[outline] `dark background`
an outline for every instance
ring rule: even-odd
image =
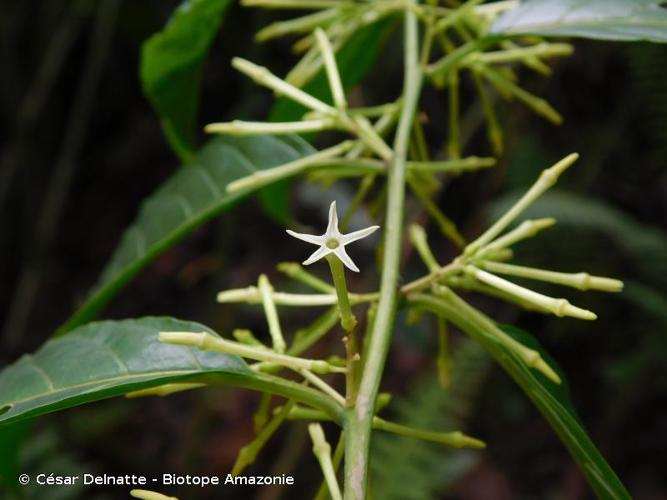
[[[452,179],[438,202],[470,239],[484,228],[506,195],[528,187],[544,167],[575,150],[582,158],[561,180],[554,206],[574,216],[519,249],[515,261],[547,268],[614,276],[627,282],[623,295],[563,292],[577,304],[595,311],[600,319],[592,323],[545,317],[473,295],[469,299],[502,322],[516,324],[536,335],[568,375],[572,399],[592,437],[636,499],[667,498],[666,257],[667,169],[667,50],[665,46],[575,41],[575,55],[556,62],[550,79],[522,70],[522,86],[550,101],[566,118],[559,128],[545,122],[517,103],[498,103],[507,147],[497,169]],[[3,2],[0,95],[0,312],[0,366],[41,345],[85,297],[144,198],[179,167],[137,80],[140,43],[163,26],[177,2],[107,2],[102,21],[96,20],[97,2],[46,1]],[[476,382],[453,396],[435,386],[433,325],[427,320],[410,327],[400,317],[383,388],[408,401],[397,405],[394,416],[410,420],[447,410],[470,432],[489,443],[484,453],[449,453],[387,443],[377,444],[377,492],[388,477],[407,485],[425,469],[433,497],[469,499],[590,498],[584,478],[543,419],[502,371],[454,334],[454,343],[473,351],[461,353],[461,363],[472,363]],[[253,437],[250,419],[259,399],[254,393],[215,388],[160,399],[106,401],[39,419],[24,430],[30,435],[21,457],[25,472],[53,471],[160,474],[164,472],[225,475],[230,469],[239,448]],[[302,260],[310,250],[284,236],[284,227],[273,222],[253,199],[196,231],[139,275],[102,314],[104,318],[168,315],[203,322],[225,333],[236,327],[264,328],[260,309],[221,307],[213,299],[219,289],[251,284],[266,271],[280,288],[282,278],[272,268],[281,260]],[[231,56],[242,55],[283,74],[295,60],[286,41],[257,46],[251,35],[276,15],[233,6],[205,66],[200,122],[265,116],[272,98],[230,69]],[[224,489],[224,498],[308,498],[320,482],[303,423],[291,424],[272,440],[249,473],[287,472],[295,476],[297,485],[288,489]],[[390,40],[365,85],[351,92],[356,103],[379,103],[400,93],[401,49]],[[290,199],[295,222],[321,227],[332,191],[296,186]],[[469,81],[463,79],[465,154],[490,155]],[[429,119],[427,131],[433,151],[439,150],[446,115],[445,96],[427,90],[421,104]],[[126,490],[26,489],[25,498],[125,498]],[[443,263],[456,254],[431,226],[433,248]],[[283,319],[287,330],[314,318],[310,311],[292,311]],[[378,279],[371,272],[350,282],[354,290],[372,290]],[[185,498],[216,498],[221,492],[171,490]],[[351,250],[355,261],[372,260],[372,250],[362,245]],[[339,199],[349,199],[354,185],[344,182],[334,186]],[[423,272],[417,259],[411,258],[404,273],[409,277]]]

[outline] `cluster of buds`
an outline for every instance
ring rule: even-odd
[[[497,275],[500,274],[548,282],[584,290],[597,290],[609,292],[622,291],[623,283],[615,279],[593,276],[583,272],[575,273],[565,273],[527,267],[498,262],[498,257],[513,244],[523,239],[534,235],[541,230],[554,224],[556,220],[550,218],[525,221],[514,229],[501,236],[499,236],[525,209],[554,184],[562,173],[575,162],[579,155],[571,154],[544,171],[533,185],[499,220],[480,236],[466,247],[462,260],[464,273],[480,283],[494,288],[519,302],[541,311],[551,313],[559,317],[566,316],[587,320],[597,319],[595,313],[572,305],[565,298],[553,298],[523,287]]]
[[[244,5],[284,9],[313,9],[314,13],[273,24],[258,33],[257,40],[262,41],[289,34],[306,34],[294,47],[306,51],[301,61],[282,79],[266,68],[240,58],[233,59],[232,66],[260,85],[305,107],[308,111],[299,122],[259,122],[238,120],[208,124],[205,128],[206,132],[233,135],[309,133],[334,130],[349,134],[352,138],[302,158],[271,169],[259,171],[229,184],[226,189],[231,192],[259,187],[284,178],[307,172],[322,172],[333,177],[386,174],[386,164],[394,155],[384,138],[392,129],[402,108],[402,99],[372,107],[350,107],[347,101],[335,54],[358,29],[408,8],[401,2],[373,2],[353,3],[340,0],[310,1],[294,0],[247,0]],[[511,65],[521,63],[545,74],[550,70],[542,60],[571,53],[571,45],[539,41],[523,46],[485,36],[489,23],[502,9],[474,1],[457,8],[410,4],[425,27],[425,41],[421,60],[423,71],[436,85],[449,87],[449,137],[446,149],[449,159],[445,161],[412,161],[407,164],[409,171],[454,172],[488,167],[495,164],[495,159],[471,157],[461,159],[459,135],[459,72],[469,70],[482,104],[490,141],[496,155],[502,151],[502,134],[490,97],[485,89],[484,80],[506,99],[517,99],[539,114],[555,123],[561,123],[560,115],[545,101],[518,87]],[[330,105],[303,90],[303,86],[322,68],[326,74],[333,101]],[[440,57],[430,62],[432,54]]]
[[[332,46],[324,31],[318,28],[314,31],[318,49],[324,63],[334,105],[330,105],[300,89],[286,79],[281,79],[266,68],[239,58],[233,60],[232,65],[257,83],[304,106],[310,110],[302,121],[275,123],[238,121],[210,124],[204,129],[208,132],[235,135],[264,134],[284,134],[318,132],[326,130],[337,130],[351,134],[355,140],[345,140],[336,145],[290,163],[251,175],[229,184],[227,190],[232,192],[258,186],[313,169],[335,166],[355,165],[362,172],[381,172],[384,168],[384,163],[392,158],[393,152],[381,136],[391,127],[399,108],[395,104],[370,108],[349,109]],[[382,161],[359,166],[355,161],[366,152]],[[378,118],[374,125],[370,120],[373,116]]]
[[[461,255],[444,267],[439,264],[428,246],[425,233],[420,226],[412,226],[410,233],[413,244],[430,271],[429,275],[407,284],[402,288],[405,294],[410,294],[431,288],[435,294],[452,296],[448,287],[469,289],[496,296],[530,309],[560,317],[566,316],[586,320],[593,320],[597,318],[594,312],[572,305],[567,299],[550,297],[515,283],[498,275],[513,276],[561,285],[583,290],[596,290],[608,292],[620,292],[624,284],[619,280],[605,277],[593,276],[584,272],[566,273],[511,264],[504,262],[513,256],[511,246],[553,225],[557,221],[552,218],[525,220],[511,230],[504,232],[535,200],[556,183],[560,175],[576,161],[578,154],[571,154],[543,172],[529,190],[480,236],[465,247]],[[496,336],[498,341],[517,354],[529,366],[533,366],[555,382],[559,382],[558,376],[541,358],[538,353],[516,342],[492,325],[487,325],[490,333]]]
[[[494,2],[481,5],[481,0],[468,1],[457,7],[442,6],[432,3],[416,4],[401,2],[351,2],[343,0],[243,0],[243,5],[271,9],[313,10],[313,13],[284,21],[275,22],[258,32],[256,39],[261,42],[288,35],[299,37],[293,46],[294,51],[304,55],[285,78],[285,83],[301,88],[324,67],[330,72],[332,56],[348,42],[354,33],[367,26],[411,8],[424,26],[424,41],[421,58],[424,73],[440,88],[449,88],[449,140],[446,153],[453,159],[460,156],[459,132],[459,75],[465,71],[469,73],[482,104],[490,144],[496,154],[501,154],[503,146],[503,136],[487,86],[491,86],[503,99],[519,101],[540,116],[556,124],[563,122],[561,116],[548,102],[519,87],[512,65],[521,64],[542,75],[549,75],[551,71],[545,60],[571,54],[573,49],[569,43],[551,43],[535,37],[523,40],[521,45],[509,40],[498,39],[488,35],[489,26],[498,15],[514,6],[516,2]],[[305,126],[316,129],[338,127],[346,128],[345,124],[331,119],[325,113]],[[322,52],[322,36],[330,41],[331,52]],[[338,90],[332,87],[335,105],[342,102]]]
[[[463,253],[447,266],[441,268],[426,245],[424,233],[416,228],[411,231],[412,241],[432,273],[426,278],[406,285],[403,290],[408,293],[418,291],[438,282],[454,286],[486,291],[518,303],[526,307],[561,317],[566,316],[587,320],[597,319],[593,312],[572,305],[566,299],[549,297],[514,283],[497,275],[512,276],[557,284],[583,290],[596,290],[610,292],[620,292],[624,284],[616,279],[594,276],[584,272],[566,273],[515,265],[503,262],[512,257],[511,246],[520,241],[535,236],[538,232],[551,226],[557,221],[552,218],[525,220],[511,230],[503,233],[535,200],[556,183],[559,177],[578,158],[578,154],[571,154],[544,171],[530,189],[502,216],[480,236],[465,247]]]

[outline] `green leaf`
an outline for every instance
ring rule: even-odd
[[[148,317],[134,320],[94,322],[77,329],[66,336],[48,341],[34,355],[25,355],[0,373],[0,423],[4,424],[145,388],[192,379],[206,375],[233,378],[252,378],[254,374],[241,358],[219,353],[205,352],[192,347],[165,344],[158,340],[158,332],[165,331],[215,332],[200,324],[168,318]]]
[[[218,32],[225,11],[230,4],[230,0],[185,0],[177,9],[164,29],[147,40],[142,46],[140,66],[140,77],[144,92],[159,116],[165,133],[172,148],[183,161],[188,161],[194,153],[194,137],[203,63],[209,48]]]
[[[598,498],[611,499],[630,499],[630,495],[590,438],[576,414],[569,397],[565,377],[555,362],[532,335],[513,326],[503,325],[501,329],[516,340],[540,353],[542,357],[558,374],[562,381],[560,385],[554,383],[538,372],[529,368],[513,353],[499,344],[496,348],[503,351],[502,360],[493,354],[538,409],[549,423],[578,464]]]
[[[662,7],[664,0],[528,0],[505,12],[496,19],[491,28],[491,33],[513,35],[571,36],[606,40],[667,42],[667,9]]]
[[[367,26],[354,33],[349,40],[336,54],[336,59],[344,89],[348,89],[358,84],[370,70],[377,59],[388,33],[395,23],[395,19],[387,18]],[[264,188],[259,193],[259,200],[265,213],[280,223],[286,222],[289,218],[289,181],[286,180]],[[307,109],[301,105],[289,99],[283,97],[276,102],[269,114],[269,121],[299,121]],[[306,92],[328,103],[333,103],[325,71],[321,70],[304,88]],[[306,139],[310,140],[310,135],[304,135]]]
[[[52,339],[31,355],[25,355],[13,364],[0,371],[0,422],[2,426],[36,416],[87,403],[169,383],[192,382],[211,384],[218,383],[270,393],[301,402],[325,412],[337,423],[341,424],[345,409],[330,397],[317,390],[299,383],[252,370],[241,358],[223,353],[200,350],[194,347],[159,342],[159,331],[172,331],[217,334],[201,324],[164,317],[147,317],[130,320],[93,322],[78,328],[64,336]]]
[[[94,289],[81,307],[55,334],[62,334],[92,319],[112,297],[142,269],[160,254],[197,227],[226,209],[248,192],[227,193],[226,185],[257,170],[270,168],[313,153],[314,149],[300,137],[290,136],[277,137],[263,136],[234,138],[221,136],[212,140],[203,148],[189,167],[177,170],[157,191],[143,202],[137,219],[125,232],[120,243]]]
[[[489,326],[494,327],[490,320],[456,296],[448,301],[430,296],[422,295],[411,299],[416,304],[444,316],[480,343],[486,350],[509,374],[543,415],[559,437],[579,466],[598,498],[625,500],[630,500],[630,495],[590,438],[577,416],[569,399],[565,376],[551,357],[542,348],[533,336],[512,326],[501,326],[502,330],[519,342],[539,352],[548,365],[558,373],[562,383],[557,385],[536,370],[529,368],[515,352],[496,340],[495,336],[488,333]]]

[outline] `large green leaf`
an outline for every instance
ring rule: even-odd
[[[160,118],[163,128],[171,146],[183,161],[188,161],[195,151],[194,138],[203,61],[213,40],[218,31],[225,11],[231,0],[186,0],[177,9],[164,29],[147,40],[142,47],[140,67],[140,77],[144,91]]]
[[[614,472],[599,451],[587,433],[579,419],[569,398],[565,376],[554,361],[533,336],[513,326],[503,325],[502,330],[517,341],[539,352],[548,364],[557,371],[562,382],[559,386],[538,372],[529,368],[512,352],[502,347],[498,347],[504,351],[504,359],[501,363],[505,369],[539,410],[568,449],[579,465],[598,498],[609,499],[630,499],[630,496]]]
[[[499,34],[520,35],[529,34],[549,36],[572,36],[597,39],[631,41],[644,40],[656,42],[667,42],[667,9],[661,7],[663,0],[527,0],[502,14],[492,25],[491,32]]]
[[[490,320],[458,298],[451,301],[446,301],[430,296],[421,296],[411,299],[414,303],[444,316],[479,342],[511,376],[546,419],[569,451],[581,469],[598,498],[621,500],[630,499],[628,492],[588,435],[577,416],[569,399],[565,377],[554,361],[542,348],[533,336],[514,327],[503,325],[502,330],[519,342],[539,352],[544,360],[556,371],[563,382],[559,385],[551,381],[539,372],[528,367],[515,353],[496,340],[494,335],[489,335],[488,328],[496,328]]]
[[[77,329],[66,336],[50,340],[33,355],[25,355],[12,365],[0,372],[0,423],[4,424],[149,387],[210,375],[233,378],[251,378],[255,373],[238,357],[217,353],[206,352],[190,347],[165,344],[158,340],[159,331],[172,331],[213,332],[203,325],[169,318],[148,317],[136,320],[94,322]]]
[[[220,383],[269,393],[296,400],[323,411],[340,425],[345,409],[328,396],[302,384],[252,370],[241,358],[217,352],[205,351],[192,347],[159,342],[159,331],[201,332],[216,335],[212,330],[200,324],[171,318],[148,317],[131,320],[94,322],[78,328],[64,336],[52,339],[46,343],[33,355],[25,355],[13,364],[0,371],[0,425],[10,424],[24,419],[139,390],[170,383],[191,382],[210,384]]]
[[[161,253],[198,226],[221,212],[249,191],[227,194],[226,185],[257,170],[266,169],[311,154],[316,150],[299,137],[287,136],[282,137],[264,136],[233,138],[221,136],[212,140],[203,148],[189,167],[180,169],[143,203],[136,221],[126,230],[120,243],[94,289],[80,309],[58,330],[57,334],[64,333],[92,319],[118,290]]]

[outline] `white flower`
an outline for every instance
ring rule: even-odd
[[[346,252],[344,247],[348,244],[363,238],[375,232],[380,227],[376,225],[347,234],[341,234],[338,228],[338,220],[336,210],[336,202],[334,201],[330,204],[328,225],[325,233],[320,236],[304,234],[288,230],[287,233],[296,238],[312,244],[320,246],[310,257],[303,262],[305,266],[313,263],[333,252],[343,263],[346,267],[355,272],[360,271]]]

